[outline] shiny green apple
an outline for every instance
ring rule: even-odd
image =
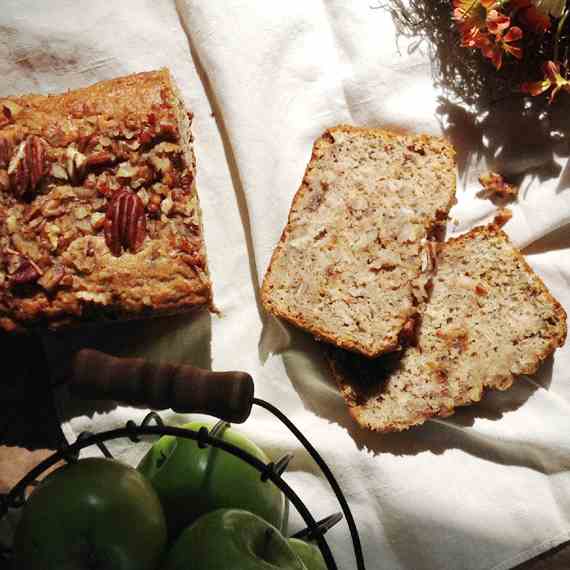
[[[172,548],[167,555],[163,570],[191,570],[195,569],[206,570],[309,570],[278,529],[253,513],[237,509],[219,509],[204,515],[182,532]]]
[[[158,497],[150,484],[136,469],[111,459],[89,458],[62,467],[51,474],[35,489],[26,504],[16,530],[14,541],[14,570],[90,570],[96,568],[100,570],[154,570],[165,551],[167,534],[164,516]]]
[[[239,458],[223,450],[209,446],[201,449],[195,440],[163,435],[152,447],[138,465],[138,470],[149,479],[161,501],[166,518],[170,538],[174,539],[180,532],[204,513],[221,508],[238,508],[253,512],[281,530],[286,530],[288,511],[286,497],[272,481],[262,481],[260,472]],[[246,451],[265,463],[269,462],[267,455],[253,442],[231,427],[226,427],[217,437]],[[182,427],[197,431],[203,426],[211,430],[213,423],[192,422]]]
[[[315,544],[298,539],[290,538],[288,541],[289,545],[297,554],[303,562],[308,570],[327,570],[327,566],[319,547]]]

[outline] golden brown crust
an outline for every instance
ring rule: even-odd
[[[335,141],[335,135],[342,133],[376,139],[386,146],[391,143],[400,144],[404,141],[410,146],[433,149],[435,153],[447,159],[446,167],[455,164],[455,150],[445,139],[422,134],[398,133],[386,129],[361,127],[346,125],[339,125],[325,131],[314,143],[310,160],[307,166],[300,186],[293,198],[286,225],[274,250],[261,287],[261,300],[265,310],[312,334],[315,338],[331,343],[341,348],[361,354],[369,358],[374,358],[383,353],[399,349],[401,345],[400,332],[410,320],[414,318],[418,310],[416,306],[407,307],[398,315],[399,323],[392,334],[384,338],[381,347],[347,336],[343,336],[341,331],[325,327],[314,319],[303,310],[293,310],[289,307],[285,308],[275,301],[273,293],[273,277],[277,260],[284,254],[288,245],[289,235],[303,198],[310,190],[309,178],[312,172],[317,166],[324,149]],[[452,180],[446,180],[446,186],[441,192],[441,197],[446,199],[442,202],[440,198],[437,206],[433,213],[433,218],[424,219],[426,237],[431,238],[437,237],[439,230],[444,224],[450,209],[455,201],[455,176]],[[410,291],[411,304],[416,304]]]
[[[212,292],[207,266],[199,203],[195,183],[195,161],[190,130],[191,115],[186,113],[167,68],[109,80],[59,95],[27,95],[0,99],[0,276],[0,327],[6,330],[57,327],[86,320],[129,318],[175,313],[203,306],[212,308]]]

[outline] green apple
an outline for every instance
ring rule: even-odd
[[[319,547],[315,544],[298,539],[290,538],[288,541],[289,545],[297,554],[303,562],[308,570],[327,570],[327,566]]]
[[[307,570],[303,562],[277,528],[255,514],[237,509],[218,509],[202,516],[193,524],[182,532],[172,548],[167,555],[163,570],[188,570],[192,569],[239,570]]]
[[[164,553],[167,536],[165,519],[158,497],[149,482],[135,469],[114,460],[99,458],[88,458],[65,466],[53,472],[35,489],[24,507],[14,538],[14,568],[20,570],[90,570],[96,568],[100,570],[154,570]]]
[[[204,513],[221,508],[239,508],[255,513],[282,531],[286,528],[288,513],[286,497],[272,481],[262,481],[260,472],[239,458],[223,450],[212,447],[200,448],[195,440],[163,435],[152,447],[138,465],[138,470],[148,478],[156,491],[163,506],[170,538],[174,539],[180,532]],[[253,442],[229,426],[216,436],[246,451],[265,463],[269,461],[267,455]],[[198,430],[205,425],[210,431],[214,424],[194,422],[184,425],[187,429]]]

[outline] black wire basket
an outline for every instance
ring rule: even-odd
[[[262,480],[274,483],[286,496],[302,518],[306,527],[291,537],[316,541],[329,570],[336,570],[338,567],[325,537],[326,532],[345,517],[348,526],[353,546],[356,570],[365,570],[360,539],[356,525],[348,504],[340,487],[330,469],[317,451],[300,431],[284,414],[271,404],[255,397],[252,403],[274,414],[295,436],[318,465],[336,496],[342,511],[330,515],[320,520],[316,520],[297,493],[290,487],[282,477],[292,457],[290,453],[273,462],[265,463],[242,449],[217,437],[221,427],[231,425],[222,419],[210,432],[205,426],[196,431],[186,428],[167,426],[156,412],[152,411],[147,414],[139,426],[131,419],[124,427],[95,434],[88,432],[82,432],[74,443],[66,445],[41,462],[24,476],[12,489],[9,493],[0,495],[0,519],[7,515],[10,509],[19,509],[25,506],[28,487],[38,485],[38,478],[48,469],[60,461],[76,462],[82,449],[96,445],[105,457],[113,458],[104,442],[126,437],[135,443],[141,441],[141,436],[159,436],[168,435],[195,440],[201,448],[210,446],[221,449],[243,460],[258,471]],[[11,548],[6,548],[1,552],[2,568],[9,567],[12,557]]]

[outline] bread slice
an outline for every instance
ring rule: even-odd
[[[261,299],[266,310],[337,346],[371,357],[399,348],[401,331],[417,313],[417,298],[425,281],[422,271],[425,240],[446,218],[455,198],[455,173],[454,150],[444,139],[423,135],[402,135],[379,129],[339,126],[328,130],[315,142],[311,158],[301,185],[293,200],[287,224],[273,255],[262,286]]]
[[[417,331],[417,344],[406,349],[401,359],[392,354],[373,361],[339,350],[329,353],[332,370],[352,415],[360,425],[375,431],[400,431],[421,423],[433,416],[448,416],[455,407],[480,401],[484,388],[506,389],[512,385],[514,375],[534,373],[541,362],[565,341],[567,330],[565,312],[501,230],[494,225],[474,229],[469,233],[440,245],[432,293]]]

